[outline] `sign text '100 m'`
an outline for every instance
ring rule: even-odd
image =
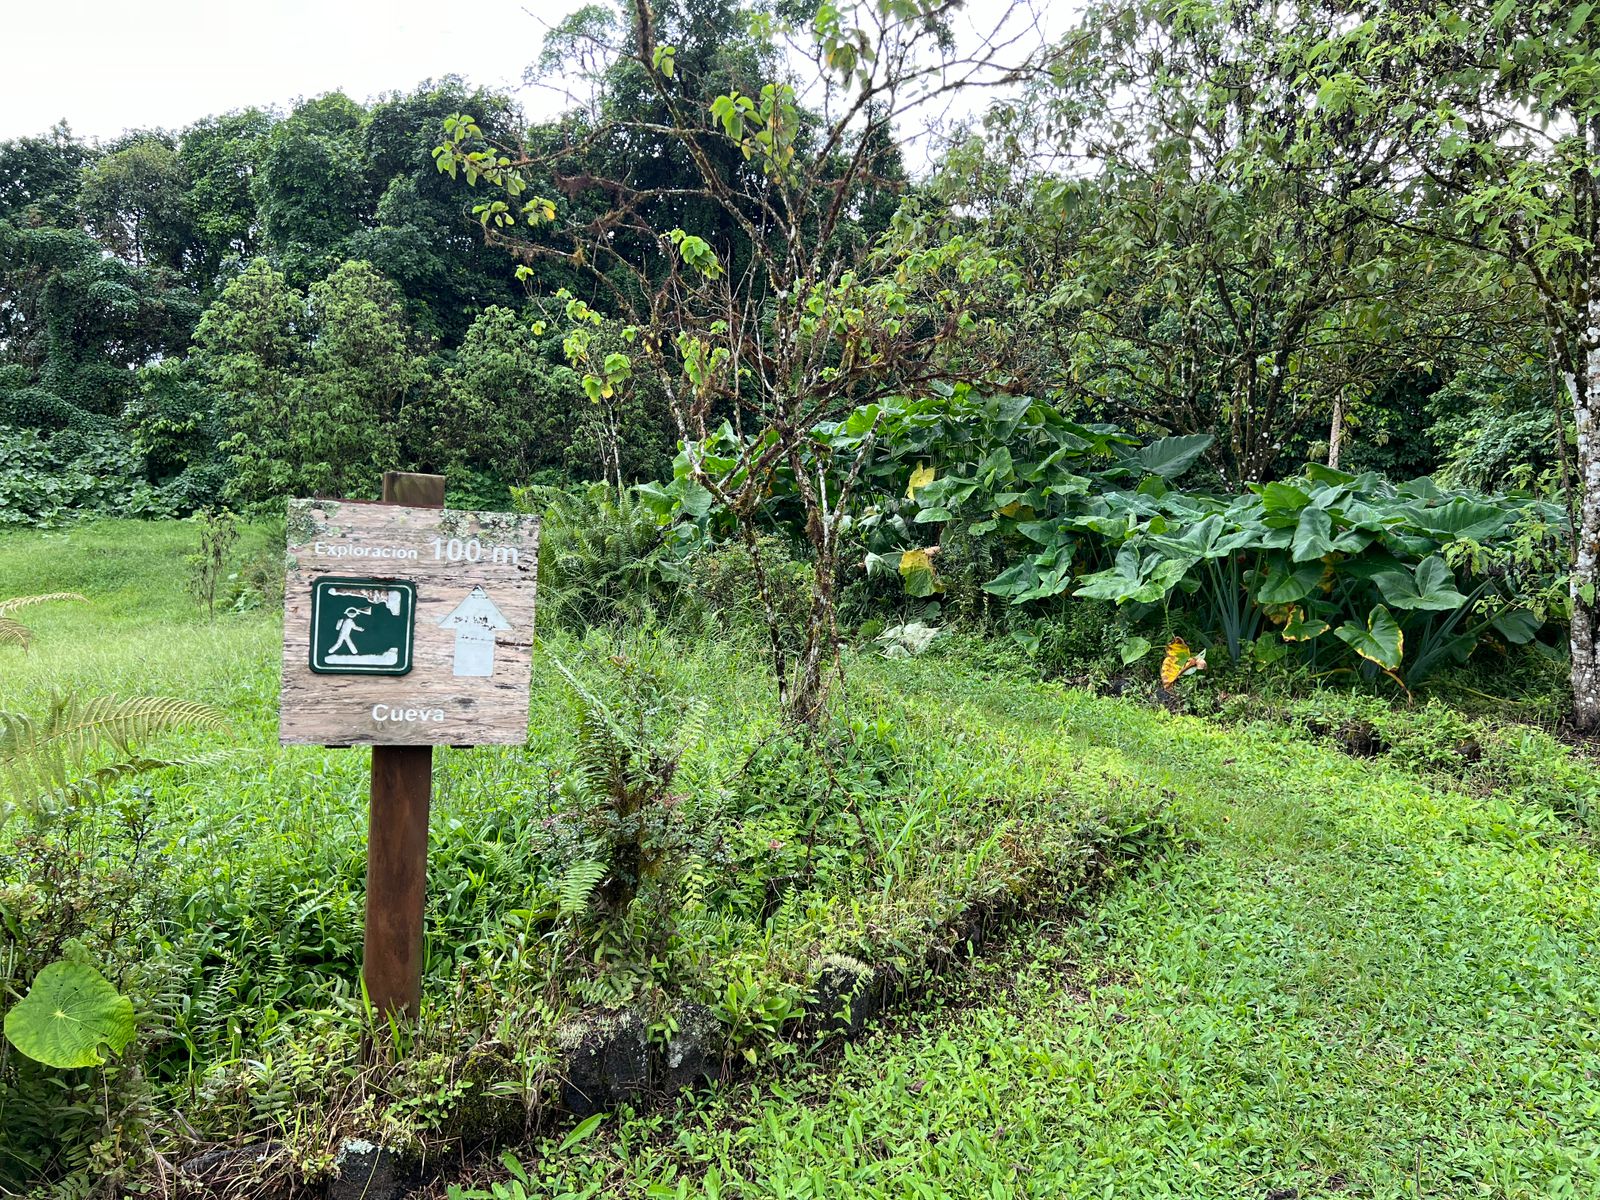
[[[434,561],[465,562],[473,563],[487,561],[499,565],[520,565],[520,555],[517,547],[501,545],[483,546],[477,538],[466,539],[454,538],[446,539],[436,538],[431,540]]]

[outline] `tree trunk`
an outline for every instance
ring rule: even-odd
[[[788,709],[789,718],[801,727],[813,729],[819,725],[828,699],[829,685],[828,661],[834,651],[834,572],[831,567],[825,571],[819,563],[814,583],[805,642],[799,661]]]
[[[1586,733],[1600,732],[1600,608],[1595,590],[1600,582],[1600,489],[1600,355],[1600,287],[1588,299],[1587,327],[1568,343],[1572,348],[1563,367],[1574,403],[1580,495],[1576,550],[1570,576],[1572,615],[1570,631],[1571,671],[1575,727]]]
[[[1344,401],[1342,388],[1335,395],[1330,428],[1328,457],[1327,464],[1330,469],[1339,470],[1341,456],[1344,418]]]

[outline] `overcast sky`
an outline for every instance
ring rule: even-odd
[[[496,88],[520,87],[523,69],[535,58],[545,27],[581,5],[584,0],[476,0],[469,6],[432,0],[75,0],[0,0],[4,12],[0,77],[0,139],[39,133],[64,117],[80,135],[109,139],[127,128],[180,127],[202,116],[251,105],[288,107],[296,98],[340,89],[360,101],[382,92],[408,90],[422,80],[454,73]],[[537,110],[543,97],[525,92],[524,105]]]
[[[408,91],[425,79],[457,74],[476,84],[515,92],[531,117],[549,113],[557,104],[548,89],[521,87],[523,69],[536,58],[544,31],[586,0],[479,0],[467,7],[433,0],[75,0],[0,0],[4,12],[0,77],[0,139],[40,133],[64,118],[79,135],[104,140],[134,128],[180,128],[203,116],[249,106],[289,108],[296,99],[339,89],[362,102],[382,92]],[[969,0],[969,23],[982,23],[1012,7],[1011,0]],[[1048,24],[1058,27],[1077,2],[1038,0],[1049,12]]]

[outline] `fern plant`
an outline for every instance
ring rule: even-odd
[[[614,673],[604,697],[582,683],[562,663],[554,663],[574,692],[579,753],[573,777],[588,833],[603,849],[603,878],[586,880],[584,898],[597,887],[606,913],[619,916],[629,908],[644,882],[677,871],[682,852],[674,811],[679,801],[672,788],[685,752],[701,739],[706,715],[705,703],[676,696],[657,673],[630,659],[615,657],[609,661]],[[566,908],[589,873],[588,863],[576,863],[563,881],[562,902]]]
[[[594,625],[630,623],[671,608],[679,584],[686,580],[675,540],[677,533],[662,524],[631,490],[619,491],[599,483],[576,491],[547,487],[515,488],[513,495],[519,509],[543,511],[539,559],[540,616],[578,632]]]
[[[200,702],[170,697],[69,696],[58,696],[40,716],[0,710],[0,826],[18,806],[37,813],[80,801],[120,778],[197,760],[157,758],[138,751],[138,744],[161,732],[181,727],[220,727],[225,721],[219,710]]]
[[[57,592],[44,594],[16,597],[0,601],[0,645],[15,645],[27,650],[31,642],[32,634],[30,629],[11,614],[22,608],[43,603],[64,602],[87,602],[87,598],[81,594],[68,592]]]

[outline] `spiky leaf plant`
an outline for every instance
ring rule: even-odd
[[[87,597],[77,593],[59,592],[53,593],[16,597],[0,601],[0,645],[15,645],[26,649],[31,641],[31,632],[26,625],[14,618],[11,614],[21,608],[41,603],[66,601],[87,602]]]
[[[59,695],[41,716],[0,710],[0,825],[18,805],[36,812],[81,799],[119,778],[195,760],[155,758],[139,752],[136,745],[163,731],[192,726],[219,728],[224,722],[223,714],[208,704],[172,697],[134,697]]]

